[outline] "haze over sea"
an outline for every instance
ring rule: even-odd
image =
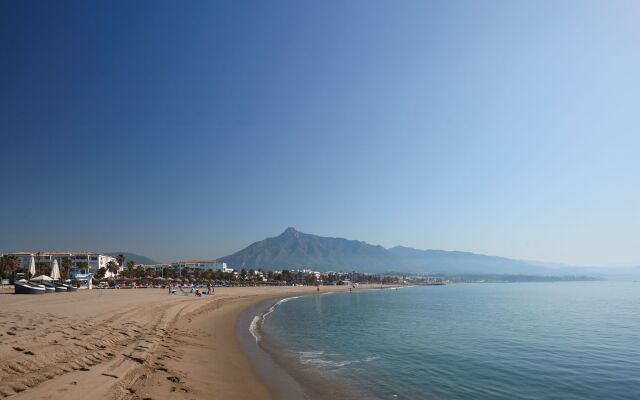
[[[495,284],[466,284],[414,287],[299,297],[281,303],[266,317],[262,330],[272,354],[288,351],[289,370],[324,377],[335,390],[367,397],[419,399],[638,399],[640,387],[640,282],[586,282]]]

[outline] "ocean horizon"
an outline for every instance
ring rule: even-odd
[[[326,293],[283,299],[262,310],[259,324],[251,327],[261,348],[298,383],[308,398],[451,399],[635,399],[640,391],[640,318],[636,311],[640,298],[640,285],[634,282],[596,282],[461,284],[438,286],[421,286],[376,290],[355,290],[351,293]]]

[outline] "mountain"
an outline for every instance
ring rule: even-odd
[[[263,267],[268,268],[275,268],[308,267],[325,271],[330,270],[382,270],[393,264],[393,255],[383,247],[371,245],[361,241],[324,237],[299,232],[290,227],[285,230],[281,235],[254,243],[244,249],[221,259],[232,266],[251,268]]]
[[[553,274],[552,270],[529,262],[494,256],[489,256],[467,252],[435,250],[419,250],[407,247],[397,246],[388,250],[399,258],[406,272],[425,272],[425,267],[431,272],[454,274],[529,274],[534,275]]]
[[[132,253],[124,252],[111,252],[105,254],[107,255],[115,257],[116,257],[120,254],[124,255],[125,257],[125,263],[132,260],[136,262],[136,264],[157,264],[158,262],[147,257]]]
[[[536,275],[547,274],[554,275],[554,271],[529,262],[465,252],[434,250],[421,250],[400,246],[388,249],[378,245],[373,245],[360,241],[318,236],[301,232],[289,227],[281,235],[256,242],[244,249],[220,259],[231,266],[241,268],[259,268],[274,269],[306,267],[322,271],[348,271],[355,270],[369,272],[382,272],[393,271],[417,273],[473,274],[527,274]]]

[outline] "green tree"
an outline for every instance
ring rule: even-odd
[[[100,267],[97,272],[97,278],[100,279],[104,278],[104,277],[106,273],[106,268],[104,267]]]
[[[127,262],[126,267],[128,274],[129,277],[133,277],[134,276],[135,262],[136,261],[130,260],[131,261]]]
[[[196,282],[201,282],[203,279],[205,275],[205,271],[203,269],[199,268],[194,270],[194,274]]]
[[[11,277],[13,279],[14,274],[20,267],[20,261],[18,257],[14,255],[5,255],[0,258],[0,275],[7,277]]]
[[[116,258],[118,264],[120,268],[124,268],[125,262],[125,256],[122,254],[118,254],[118,256]]]
[[[47,263],[43,262],[40,262],[36,263],[36,271],[37,271],[39,275],[50,275],[51,270],[51,266]]]
[[[116,276],[119,270],[119,267],[118,263],[117,263],[112,260],[107,263],[106,270],[110,272],[113,276]]]
[[[72,267],[73,263],[70,257],[67,257],[63,260],[62,265],[62,269],[61,273],[63,278],[68,278]]]

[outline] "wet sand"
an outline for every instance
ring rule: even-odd
[[[95,290],[41,295],[16,295],[0,292],[0,398],[33,399],[149,399],[270,399],[275,396],[258,377],[252,364],[242,349],[236,335],[237,322],[244,309],[271,298],[316,293],[314,287],[258,287],[254,288],[217,288],[214,296],[198,298],[191,296],[170,296],[162,289]],[[345,287],[325,287],[322,291],[349,290]]]

